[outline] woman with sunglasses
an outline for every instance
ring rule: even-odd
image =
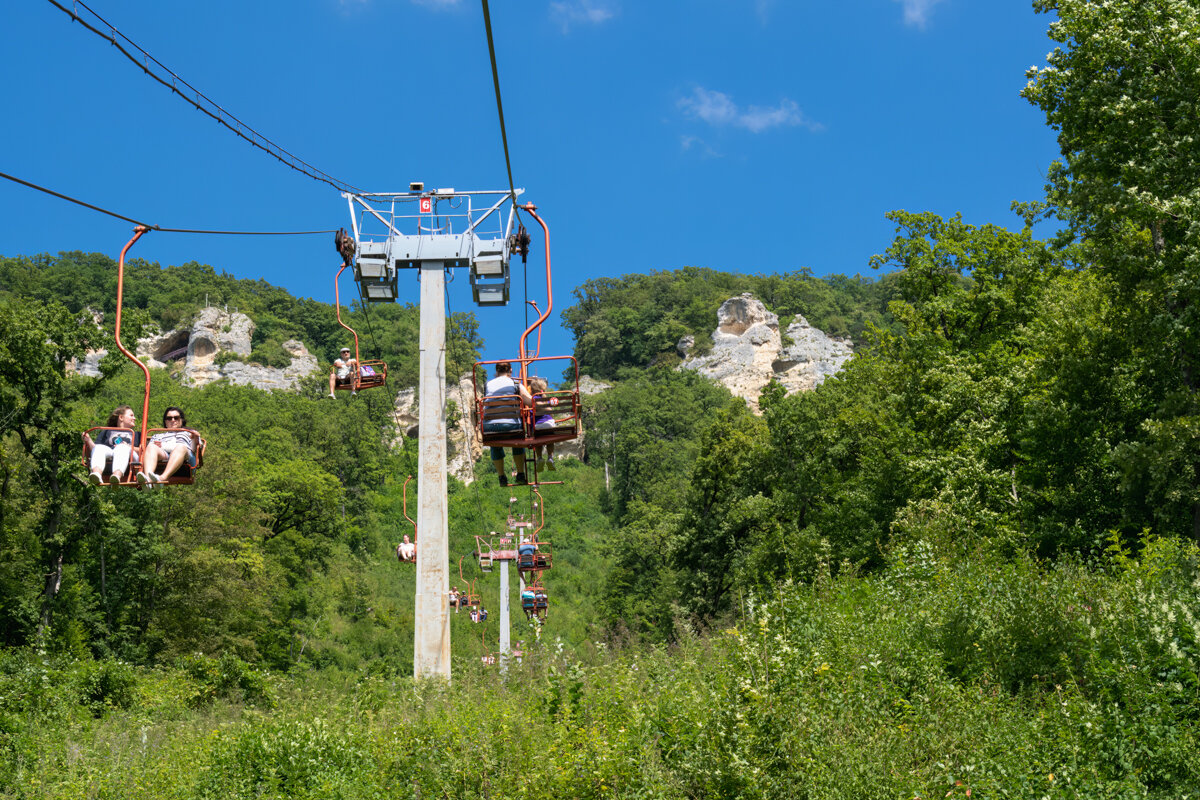
[[[138,483],[143,487],[166,481],[177,472],[186,460],[188,466],[194,468],[196,464],[193,434],[187,427],[184,412],[177,407],[169,407],[164,411],[163,426],[168,430],[153,434],[150,438],[146,453],[144,471],[137,473]],[[160,460],[167,462],[160,473],[156,472]]]

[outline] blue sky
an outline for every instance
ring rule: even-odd
[[[551,226],[557,312],[571,303],[570,290],[590,278],[695,265],[740,272],[777,272],[809,267],[816,275],[870,273],[868,258],[886,248],[894,232],[884,213],[901,208],[1015,226],[1010,201],[1038,199],[1057,146],[1038,111],[1019,97],[1028,67],[1045,63],[1048,19],[1020,0],[688,0],[494,0],[490,3],[514,178]],[[209,0],[203,3],[91,0],[88,5],[145,50],[255,129],[324,171],[369,191],[403,191],[411,179],[459,189],[504,189],[507,183],[480,3],[473,0]],[[347,205],[336,191],[278,163],[184,103],[46,0],[7,0],[0,8],[0,101],[8,112],[0,133],[0,171],[163,227],[268,230],[348,228]],[[151,233],[133,253],[164,265],[197,261],[331,303],[338,259],[329,236],[262,239]],[[118,255],[131,225],[3,181],[0,185],[0,255],[77,250]],[[524,316],[519,304],[478,311],[490,358],[513,356]],[[542,354],[568,353],[573,345],[554,315]],[[473,310],[465,275],[451,287],[452,309]],[[544,284],[531,256],[529,296],[544,305]],[[416,280],[402,286],[402,299],[417,301]]]

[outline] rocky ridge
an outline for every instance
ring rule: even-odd
[[[777,315],[771,312],[750,292],[724,302],[718,311],[718,326],[712,335],[713,347],[708,354],[688,358],[695,344],[691,336],[682,338],[677,347],[684,360],[679,368],[693,370],[725,386],[735,395],[744,399],[754,412],[759,414],[758,399],[763,388],[773,379],[779,382],[788,394],[810,390],[838,371],[853,355],[852,344],[846,340],[832,338],[810,325],[803,316],[797,315],[784,332],[790,344],[784,345]]]
[[[151,368],[169,369],[175,364],[182,363],[180,378],[184,385],[198,387],[223,379],[237,385],[248,385],[268,391],[291,391],[297,388],[299,380],[318,370],[318,361],[299,340],[289,340],[281,344],[291,357],[290,366],[278,368],[249,363],[244,359],[251,354],[251,342],[255,324],[247,315],[207,306],[200,311],[190,328],[156,333],[139,339],[135,346],[136,356]],[[99,361],[109,352],[103,349],[90,352],[80,361],[73,364],[73,369],[83,376],[100,376]],[[220,359],[225,363],[218,363],[217,355],[228,353],[242,358]],[[95,318],[98,326],[102,318]]]

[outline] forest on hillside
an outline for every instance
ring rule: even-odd
[[[111,260],[74,254],[0,260],[0,797],[1015,797],[1189,797],[1200,783],[1200,227],[1196,97],[1200,95],[1200,3],[1034,0],[1034,10],[1053,13],[1049,65],[1030,70],[1023,96],[1044,113],[1062,148],[1041,200],[1015,203],[1013,226],[896,209],[894,240],[873,261],[882,279],[738,275],[689,267],[587,282],[564,313],[583,369],[614,384],[586,401],[587,463],[565,462],[546,502],[555,556],[550,619],[521,629],[524,657],[502,673],[484,664],[490,633],[455,615],[453,684],[411,681],[411,577],[389,557],[396,533],[405,529],[399,494],[416,455],[392,434],[387,396],[322,401],[319,375],[293,396],[217,384],[191,391],[156,373],[155,403],[183,405],[208,435],[213,455],[197,485],[178,492],[95,492],[78,482],[78,433],[138,391],[136,377],[110,356],[99,379],[68,375],[65,364],[104,339],[85,309],[106,309],[106,293],[71,277],[86,266],[103,288]],[[790,396],[768,385],[757,417],[722,388],[676,366],[679,337],[706,338],[721,300],[752,290],[778,315],[797,314],[856,341],[856,357],[815,391]],[[327,359],[336,339],[328,308],[199,266],[139,265],[143,282],[161,289],[130,300],[144,324],[178,324],[194,312],[199,287],[268,321],[256,348],[297,335]],[[451,552],[468,558],[474,533],[500,526],[508,497],[481,463],[475,483],[450,486]],[[388,353],[415,353],[411,310],[374,323]],[[465,369],[480,347],[470,318],[454,325]]]

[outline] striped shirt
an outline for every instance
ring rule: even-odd
[[[185,446],[190,453],[193,447],[193,441],[191,432],[184,429],[178,429],[153,434],[150,439],[151,443],[158,444],[165,451],[173,450],[176,446],[181,445]]]

